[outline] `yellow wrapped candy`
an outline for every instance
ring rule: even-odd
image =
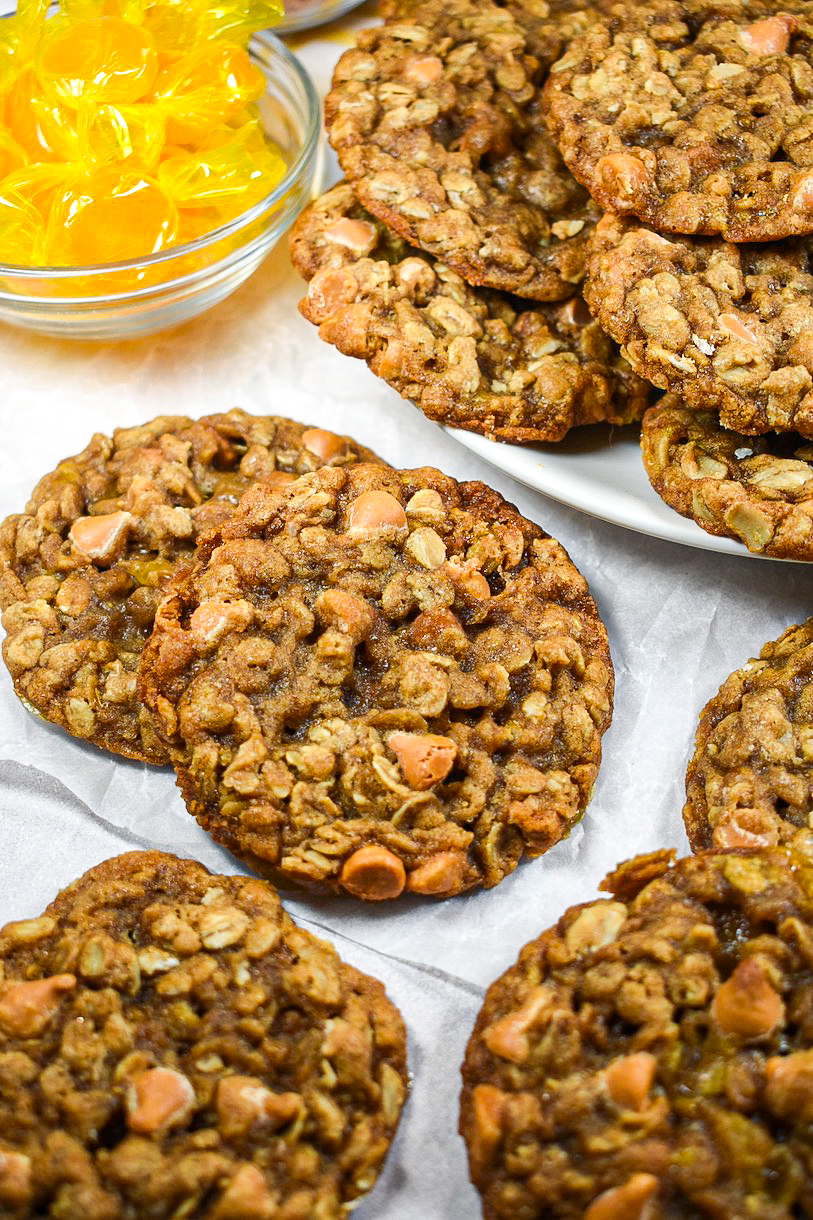
[[[28,266],[83,266],[138,259],[211,232],[262,199],[282,180],[287,168],[280,151],[264,137],[257,104],[265,90],[265,78],[247,54],[248,37],[283,16],[281,0],[241,0],[216,6],[208,0],[62,0],[57,14],[46,21],[47,1],[21,0],[17,14],[0,22],[0,262]]]

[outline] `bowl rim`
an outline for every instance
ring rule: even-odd
[[[127,260],[74,267],[39,265],[35,267],[0,262],[0,276],[30,281],[33,289],[40,280],[72,281],[94,275],[149,268],[202,251],[249,226],[288,193],[316,152],[321,132],[321,102],[315,86],[308,72],[298,57],[275,35],[268,31],[257,31],[249,40],[249,54],[256,43],[271,56],[277,56],[295,76],[304,93],[306,130],[301,149],[281,180],[268,194],[237,217],[193,241],[171,246],[159,252]],[[95,296],[77,295],[74,302],[88,304],[98,300],[129,299],[167,287],[189,277],[187,273],[153,285]],[[18,293],[7,294],[0,288],[0,299],[11,298],[21,303],[38,299]],[[62,306],[70,304],[70,298],[61,297]]]

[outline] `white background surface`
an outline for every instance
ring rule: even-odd
[[[93,432],[146,421],[159,413],[201,414],[237,405],[259,413],[278,413],[355,436],[397,466],[431,464],[460,479],[483,479],[561,541],[588,580],[608,629],[616,672],[616,709],[593,802],[571,839],[518,871],[494,890],[450,901],[369,909],[334,900],[289,899],[295,917],[319,925],[352,963],[381,977],[407,1019],[415,1081],[396,1149],[374,1194],[354,1214],[361,1220],[462,1220],[480,1215],[456,1129],[459,1062],[484,986],[515,959],[520,946],[555,920],[567,905],[591,898],[601,877],[621,859],[666,845],[687,850],[680,815],[685,770],[699,711],[726,676],[789,625],[808,617],[813,581],[810,566],[773,563],[695,550],[611,526],[540,496],[486,465],[355,362],[324,345],[295,309],[303,287],[289,268],[284,244],[235,296],[194,323],[150,339],[116,345],[67,343],[0,329],[3,431],[0,446],[0,515],[21,510],[38,476],[84,447]],[[0,767],[0,815],[4,819],[0,861],[0,921],[34,914],[72,877],[116,852],[147,843],[196,857],[215,869],[242,870],[211,843],[183,808],[170,772],[112,759],[33,719],[16,700],[4,668],[0,677],[0,757],[16,764]],[[299,49],[322,88],[343,44],[333,27]]]

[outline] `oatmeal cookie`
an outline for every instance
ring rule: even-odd
[[[366,360],[371,369],[432,419],[508,442],[559,441],[572,426],[603,421],[621,425],[639,419],[649,400],[650,386],[634,374],[577,295],[565,303],[532,306],[497,291],[471,287],[445,265],[408,245],[356,202],[351,189],[345,182],[322,196],[301,216],[291,235],[292,262],[310,284],[300,312],[319,327],[320,336],[345,354]]]
[[[284,419],[232,411],[195,420],[167,415],[141,426],[116,430],[110,438],[97,433],[83,452],[65,460],[39,482],[24,513],[7,518],[0,526],[0,606],[6,633],[2,653],[19,696],[41,714],[75,736],[124,756],[159,764],[169,761],[136,694],[137,663],[152,626],[155,610],[173,574],[191,561],[198,534],[228,516],[254,479],[288,482],[320,465],[380,459],[354,441]]]
[[[764,241],[813,232],[813,67],[811,60],[813,9],[809,3],[778,4],[769,0],[655,0],[651,3],[618,5],[609,17],[603,15],[574,40],[551,71],[545,94],[549,125],[570,170],[603,208],[616,213],[630,212],[664,232],[720,234],[732,241]]]
[[[585,0],[500,0],[500,4],[520,27],[527,39],[528,51],[539,60],[539,71],[545,71],[560,56],[568,41],[584,30],[596,11],[609,11],[615,0],[600,0],[596,3],[588,5]],[[428,15],[424,0],[379,0],[378,14],[389,21],[425,21]],[[455,12],[466,13],[466,10],[458,8]]]
[[[258,870],[369,900],[393,899],[403,891],[442,896],[501,881],[524,856],[538,856],[568,833],[586,806],[598,770],[601,736],[611,716],[612,670],[605,630],[583,580],[560,545],[480,482],[459,483],[431,468],[403,471],[363,465],[317,471],[285,489],[258,485],[245,496],[235,517],[201,542],[201,563],[162,604],[142,660],[140,689],[167,743],[189,809],[217,840]]]
[[[801,626],[793,626],[763,648],[760,656],[729,676],[701,714],[696,737],[695,752],[688,769],[686,784],[687,801],[682,814],[693,851],[712,846],[725,847],[790,844],[813,856],[812,814],[813,810],[813,618]]]
[[[630,220],[607,216],[598,225],[592,245],[585,297],[604,328],[618,342],[634,370],[659,386],[680,393],[688,406],[718,410],[724,426],[750,434],[791,430],[813,437],[813,238],[800,238],[772,244],[735,246],[717,239],[679,237],[669,240]]]
[[[393,1138],[407,1086],[404,1025],[380,983],[341,962],[332,946],[293,924],[267,881],[212,875],[200,864],[155,852],[125,854],[98,866],[60,894],[42,915],[0,928],[0,1031],[0,1209],[5,1220],[57,1217],[113,1220],[339,1220],[373,1184]]]
[[[785,848],[703,854],[671,864],[667,851],[630,861],[605,881],[614,898],[568,909],[557,925],[523,948],[517,963],[488,989],[464,1062],[461,1120],[473,1180],[483,1196],[485,1220],[698,1220],[702,1217],[782,1220],[813,1215],[810,1187],[813,1051],[813,872],[808,861]]]
[[[813,561],[813,444],[793,432],[750,437],[722,428],[715,413],[687,410],[676,396],[667,396],[660,404],[646,412],[642,426],[641,443],[644,466],[654,488],[666,503],[709,533],[741,540],[753,552],[785,559]]]
[[[587,14],[566,3],[551,5],[543,25],[520,20],[519,10],[486,0],[428,0],[379,28],[360,32],[356,46],[340,58],[325,106],[327,129],[343,169],[363,205],[412,244],[439,258],[469,282],[540,300],[569,298],[582,280],[586,239],[598,214],[586,191],[568,173],[545,127],[540,109],[542,69],[559,51],[567,34],[588,24]]]

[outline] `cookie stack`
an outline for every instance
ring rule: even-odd
[[[741,538],[751,550],[780,557],[812,559],[813,360],[810,255],[813,226],[810,123],[812,10],[806,5],[668,2],[621,8],[576,39],[551,73],[546,95],[548,123],[571,170],[609,212],[596,228],[588,260],[587,301],[604,328],[620,343],[634,369],[670,393],[644,418],[643,459],[652,483],[667,502],[712,533]]]
[[[383,27],[363,32],[338,64],[325,111],[329,133],[349,182],[324,196],[299,222],[292,241],[293,260],[310,285],[300,309],[338,349],[359,358],[435,419],[510,441],[558,441],[571,426],[605,420],[619,424],[641,417],[654,387],[669,391],[643,418],[643,454],[650,481],[665,501],[712,533],[740,538],[751,550],[778,557],[813,558],[813,362],[810,245],[813,218],[810,134],[812,20],[806,4],[695,0],[593,6],[588,14],[566,0],[490,3],[401,0],[387,5]]]
[[[549,66],[589,18],[574,2],[501,5],[477,0],[391,4],[384,26],[360,33],[357,47],[341,57],[326,104],[326,127],[349,181],[329,192],[301,217],[290,239],[293,263],[310,284],[301,309],[327,342],[360,359],[432,418],[506,441],[557,441],[574,425],[639,419],[650,393],[587,311],[581,291],[589,239],[600,213],[567,169],[544,126],[541,89]]]

